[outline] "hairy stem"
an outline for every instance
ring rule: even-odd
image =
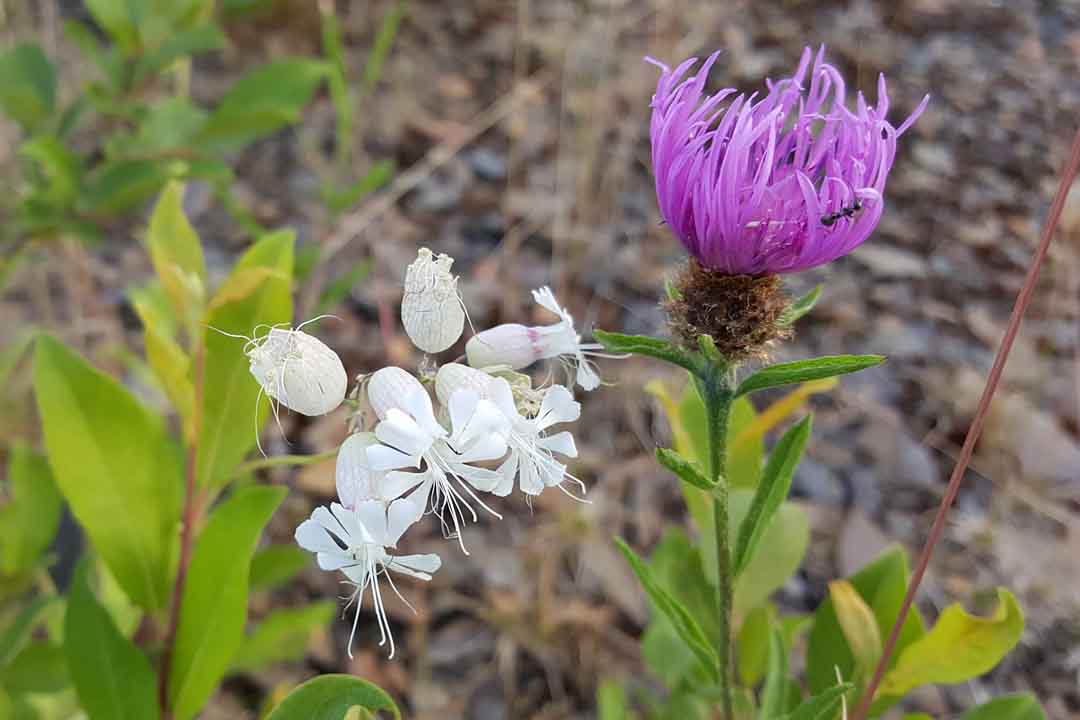
[[[185,584],[195,536],[194,529],[201,513],[202,497],[196,491],[198,467],[199,440],[201,432],[201,414],[205,359],[203,344],[197,341],[195,357],[194,408],[192,418],[192,432],[187,449],[184,504],[182,517],[181,538],[177,572],[173,588],[168,624],[158,680],[158,700],[163,720],[170,720],[172,716],[168,703],[168,685]]]
[[[710,477],[715,485],[713,493],[713,506],[718,586],[718,623],[720,642],[718,652],[720,664],[720,682],[724,720],[734,720],[731,658],[732,640],[731,620],[734,592],[729,541],[729,516],[728,485],[725,477],[727,432],[732,396],[729,369],[713,367],[701,386],[707,413],[710,455],[709,466]]]

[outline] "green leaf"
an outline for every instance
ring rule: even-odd
[[[292,231],[281,231],[264,236],[244,254],[210,306],[204,337],[205,357],[202,434],[199,447],[198,474],[200,486],[221,486],[229,479],[234,468],[256,444],[256,433],[269,413],[267,404],[256,405],[260,387],[250,373],[242,342],[219,332],[250,336],[257,324],[271,325],[290,322],[292,317],[291,281],[294,237]],[[231,295],[230,288],[252,273],[262,275],[241,294]],[[227,294],[227,301],[221,301],[222,292]]]
[[[834,720],[838,715],[846,695],[855,688],[851,683],[843,683],[826,689],[817,695],[805,701],[789,715],[785,715],[783,720]]]
[[[188,145],[206,121],[207,113],[194,105],[185,97],[169,97],[151,106],[139,120],[137,133],[133,136],[124,137],[122,146],[118,151],[123,155],[150,155],[165,154],[176,151],[187,154],[194,151]],[[196,175],[197,171],[193,167],[189,174]]]
[[[138,29],[137,25],[146,4],[146,0],[84,0],[85,6],[95,21],[126,54],[134,54],[139,44]]]
[[[603,680],[597,690],[597,720],[627,720],[630,716],[629,701],[624,687],[618,682],[611,680]]]
[[[175,537],[180,514],[181,464],[179,453],[160,418],[146,410],[118,383],[86,364],[84,360],[48,335],[39,337],[34,358],[34,384],[49,460],[58,486],[74,514],[126,593],[142,607],[151,611],[165,606],[172,577]]]
[[[681,530],[669,526],[649,559],[649,569],[656,583],[667,589],[684,608],[695,618],[711,644],[715,647],[719,641],[716,620],[717,597],[704,572],[702,555]],[[654,606],[642,639],[642,654],[649,669],[671,688],[691,677],[698,682],[711,684],[715,682],[680,636],[674,625],[663,612]]]
[[[783,712],[786,697],[788,665],[786,651],[781,634],[778,628],[773,627],[769,635],[769,653],[768,668],[762,692],[758,720],[771,720],[780,716]]]
[[[35,197],[47,203],[49,207],[65,211],[75,201],[84,170],[81,158],[64,146],[57,137],[49,135],[39,135],[22,144],[19,150],[20,154],[33,162],[41,177],[44,187],[37,191]]]
[[[307,566],[310,560],[310,554],[297,546],[290,544],[277,544],[268,546],[256,552],[252,560],[250,571],[250,584],[252,589],[268,589],[286,582]]]
[[[8,468],[8,501],[0,510],[0,574],[9,576],[32,569],[48,547],[56,533],[60,520],[62,501],[45,458],[33,452],[21,442],[16,442],[10,449]]]
[[[47,619],[48,610],[60,599],[56,597],[42,597],[34,600],[15,615],[14,620],[5,628],[0,636],[0,669],[7,667],[24,648],[34,630]]]
[[[63,648],[44,642],[35,642],[25,647],[6,669],[0,673],[0,685],[13,694],[36,693],[55,693],[64,690],[70,683],[67,662]]]
[[[775,608],[770,604],[766,603],[755,608],[746,615],[739,630],[736,645],[737,667],[742,684],[748,687],[754,687],[764,675],[769,657],[770,637],[770,630],[775,617]]]
[[[151,216],[147,234],[147,244],[153,266],[162,286],[172,303],[176,317],[187,321],[186,327],[192,330],[202,314],[206,293],[206,269],[199,237],[185,215],[182,207],[184,187],[180,182],[170,182],[164,188]]]
[[[73,20],[69,20],[64,25],[64,32],[68,40],[78,47],[80,51],[99,67],[109,85],[116,89],[121,83],[121,75],[123,66],[116,54],[102,48],[95,33],[83,23]]]
[[[364,84],[363,93],[366,97],[373,92],[382,75],[382,68],[391,48],[399,26],[407,10],[407,3],[403,0],[398,0],[385,14],[367,59],[364,70]]]
[[[180,720],[194,717],[220,682],[242,642],[248,600],[248,573],[255,546],[266,524],[287,492],[283,487],[252,486],[238,491],[215,509],[195,545],[184,591],[169,684],[170,705]]]
[[[879,355],[865,355],[861,356],[839,355],[772,365],[762,369],[745,379],[739,386],[736,393],[739,396],[769,388],[815,380],[851,373],[881,364],[886,359]]]
[[[130,292],[129,296],[136,313],[144,327],[144,343],[147,360],[158,380],[162,389],[183,421],[185,441],[193,441],[192,421],[194,409],[194,390],[190,374],[191,359],[173,338],[172,317],[164,317],[162,312],[150,297],[151,293],[144,288]]]
[[[845,640],[854,657],[855,669],[853,677],[858,684],[867,679],[879,661],[882,651],[882,638],[873,612],[851,583],[845,580],[829,582],[829,596],[834,608],[836,616]]]
[[[332,212],[337,213],[344,212],[352,207],[367,195],[379,189],[388,183],[392,177],[395,169],[395,164],[391,161],[381,161],[374,164],[365,175],[344,189],[338,190],[331,186],[323,187],[322,196],[324,201]]]
[[[651,571],[623,540],[616,538],[616,543],[646,591],[655,608],[667,617],[684,643],[690,648],[704,668],[708,671],[714,680],[718,678],[719,666],[719,658],[714,647],[694,618],[682,603],[656,581]]]
[[[382,710],[390,712],[396,720],[400,720],[401,714],[394,702],[383,690],[372,684],[350,675],[326,674],[308,681],[299,686],[271,711],[266,720],[342,720],[351,708],[357,707],[374,712]]]
[[[139,58],[134,67],[133,82],[137,84],[149,77],[166,69],[177,60],[196,54],[218,49],[225,45],[225,36],[219,28],[213,25],[203,25],[173,33],[155,50]]]
[[[595,339],[601,343],[608,352],[624,354],[634,354],[650,357],[683,367],[692,373],[697,373],[699,369],[697,360],[669,341],[642,335],[629,335],[598,330],[594,330],[593,335]]]
[[[3,81],[0,85],[0,107],[29,133],[39,129],[54,113],[56,97],[56,78],[55,69],[38,45],[25,42],[0,55],[0,77]]]
[[[1046,716],[1035,697],[1028,693],[1020,693],[996,698],[973,709],[964,714],[960,720],[1046,720]]]
[[[907,647],[900,655],[895,666],[885,675],[879,690],[881,696],[902,696],[914,688],[927,684],[954,684],[964,682],[988,672],[1019,642],[1024,626],[1023,614],[1014,596],[1005,589],[998,589],[999,606],[990,617],[984,618],[968,615],[960,604],[954,604],[945,609],[932,628],[921,638]]]
[[[780,507],[773,522],[765,529],[754,555],[736,581],[735,590],[735,613],[741,614],[763,603],[797,571],[805,555],[810,539],[809,521],[804,510],[795,504],[786,501]],[[729,496],[731,543],[735,542],[734,534],[748,511],[751,501],[751,493],[746,491],[735,491]]]
[[[812,416],[808,415],[785,433],[772,452],[750,506],[739,527],[734,556],[734,568],[736,575],[740,574],[750,562],[765,531],[775,517],[782,503],[786,500],[795,470],[800,461],[811,431]]]
[[[764,456],[764,437],[758,436],[735,442],[742,432],[759,416],[748,397],[739,397],[732,403],[730,411],[727,437],[728,441],[728,454],[726,466],[726,478],[730,487],[738,489],[754,489],[760,481]]]
[[[337,610],[337,602],[325,601],[298,608],[280,609],[272,612],[255,627],[254,631],[247,636],[232,659],[231,672],[255,672],[275,663],[302,659],[306,653],[311,635],[315,630],[329,626]]]
[[[325,62],[301,58],[292,58],[274,61],[258,68],[237,82],[213,112],[196,139],[197,146],[218,151],[236,149],[300,120],[302,111],[329,70]]]
[[[144,159],[119,159],[107,161],[94,170],[79,203],[80,209],[88,214],[110,216],[123,214],[155,195],[170,177],[169,163]]]
[[[881,637],[887,637],[899,614],[908,581],[907,555],[901,547],[893,546],[886,550],[875,560],[848,578],[851,584],[873,611]],[[831,600],[826,599],[816,611],[808,640],[807,683],[812,692],[819,693],[836,684],[836,667],[843,677],[851,678],[856,662],[846,642]],[[895,665],[897,657],[909,645],[925,633],[923,622],[917,611],[912,609],[905,620],[890,666]]]
[[[706,491],[712,490],[715,486],[710,480],[706,478],[698,463],[689,461],[673,450],[664,448],[657,448],[656,457],[659,464],[670,471],[686,483]]]
[[[150,720],[160,717],[155,694],[157,678],[146,657],[125,637],[118,631],[110,617],[94,596],[89,585],[89,563],[84,559],[79,565],[70,591],[64,629],[64,648],[72,680],[82,704],[90,718],[107,718],[111,720]]]
[[[811,311],[820,297],[823,287],[822,285],[818,285],[810,291],[801,296],[789,305],[782,313],[778,321],[778,325],[785,326],[791,326],[799,319]]]

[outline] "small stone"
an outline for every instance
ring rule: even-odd
[[[497,182],[505,179],[507,175],[507,165],[504,157],[487,147],[479,147],[469,154],[468,159],[470,167],[476,176],[481,180],[489,182]]]
[[[797,470],[793,482],[792,492],[795,497],[801,497],[826,504],[839,505],[844,502],[844,492],[841,482],[829,468],[809,458],[804,458]]]
[[[925,260],[910,252],[896,248],[882,245],[866,244],[853,254],[854,259],[870,268],[873,273],[881,277],[890,277],[914,279],[927,275],[927,268]]]

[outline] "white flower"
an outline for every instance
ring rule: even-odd
[[[299,413],[310,416],[324,415],[338,407],[344,399],[347,386],[347,375],[340,359],[336,353],[318,339],[297,329],[272,328],[263,337],[250,340],[245,351],[250,360],[250,371],[266,394],[279,403]]]
[[[457,289],[457,278],[449,273],[454,259],[442,253],[436,259],[428,248],[421,248],[415,261],[407,268],[404,283],[404,293],[401,306],[401,315],[405,331],[416,347],[427,353],[438,353],[452,346],[461,336],[464,327],[465,311]]]
[[[543,393],[538,411],[531,417],[519,410],[510,384],[505,379],[493,377],[482,371],[457,364],[447,364],[440,368],[435,381],[437,397],[444,401],[454,393],[466,389],[478,393],[481,398],[492,401],[508,421],[500,428],[508,446],[509,454],[497,471],[501,479],[491,492],[498,496],[507,496],[512,490],[516,476],[522,491],[529,495],[538,495],[547,487],[562,486],[563,480],[569,477],[584,490],[584,484],[566,472],[566,465],[554,458],[555,453],[572,459],[578,455],[572,435],[565,430],[549,436],[546,431],[555,424],[576,421],[580,416],[580,404],[574,400],[571,392],[563,386],[553,386]]]
[[[450,433],[436,420],[430,396],[419,382],[410,376],[380,371],[370,378],[368,388],[369,400],[382,419],[374,430],[380,443],[366,447],[368,466],[372,471],[387,471],[414,468],[421,472],[388,472],[386,478],[392,487],[408,489],[417,485],[430,488],[430,504],[433,511],[442,520],[446,536],[458,538],[463,551],[467,552],[461,539],[462,505],[477,519],[466,495],[495,516],[500,517],[479,499],[473,490],[490,492],[500,480],[495,471],[468,465],[473,462],[496,460],[504,456],[508,447],[499,427],[506,424],[504,416],[492,402],[481,398],[476,392],[461,390],[454,393],[447,404],[452,429]],[[389,385],[398,391],[390,401]]]
[[[378,581],[379,575],[384,575],[395,593],[408,605],[395,586],[389,570],[428,581],[441,565],[441,559],[435,554],[411,555],[391,555],[386,549],[395,547],[402,534],[423,515],[425,498],[418,492],[387,505],[378,501],[362,501],[352,511],[334,502],[329,509],[320,505],[295,531],[295,539],[302,548],[315,553],[320,568],[330,571],[341,570],[356,589],[349,601],[358,603],[348,646],[349,658],[365,590],[370,586],[373,604],[381,635],[380,647],[389,642],[390,658],[394,656],[395,648]]]
[[[533,291],[534,301],[559,316],[560,321],[552,325],[527,327],[519,324],[503,324],[476,334],[466,343],[466,353],[469,364],[475,368],[508,365],[515,369],[521,369],[539,360],[558,357],[576,371],[576,383],[589,392],[599,386],[600,378],[592,366],[589,356],[604,356],[598,352],[604,348],[599,344],[583,343],[575,330],[572,316],[559,304],[548,286]]]

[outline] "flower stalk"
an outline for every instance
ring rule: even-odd
[[[694,378],[705,405],[708,425],[707,430],[709,446],[709,477],[714,487],[712,492],[717,569],[717,605],[720,645],[718,649],[722,709],[725,720],[733,719],[733,702],[731,656],[732,642],[732,611],[734,591],[730,545],[728,488],[726,479],[727,431],[731,405],[734,394],[734,368],[724,361],[706,363],[703,377]]]

